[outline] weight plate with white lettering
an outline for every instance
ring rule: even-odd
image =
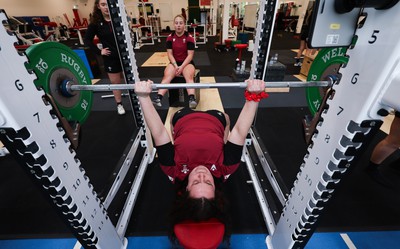
[[[346,53],[347,49],[344,47],[340,47],[336,48],[325,48],[320,50],[312,63],[308,73],[307,81],[314,81],[327,80],[327,76],[338,76],[338,72],[342,64],[347,64],[349,59],[346,57]],[[308,106],[310,111],[313,115],[317,112],[326,91],[326,89],[321,87],[306,87],[306,95]]]
[[[69,121],[76,121],[83,124],[90,114],[94,94],[90,91],[77,91],[72,94],[68,95],[61,89],[65,82],[71,81],[75,84],[86,85],[90,85],[91,81],[88,70],[83,62],[75,52],[65,45],[57,42],[41,42],[31,46],[26,50],[26,54],[29,59],[29,63],[27,67],[35,72],[37,78],[34,82],[36,86],[42,88],[47,94],[51,95],[60,111],[61,115]]]

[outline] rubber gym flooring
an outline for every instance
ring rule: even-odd
[[[393,156],[384,168],[384,173],[397,185],[392,189],[386,188],[369,179],[363,170],[367,164],[373,146],[385,136],[385,132],[379,132],[368,147],[359,161],[342,181],[319,220],[317,230],[305,248],[398,248],[400,240],[400,198],[399,191],[400,165]],[[11,156],[0,157],[0,249],[37,248],[76,248],[76,241],[40,190]],[[309,114],[305,97],[304,89],[291,89],[284,92],[272,92],[267,100],[263,101],[257,114],[256,127],[271,157],[278,168],[286,185],[290,190],[307,148],[304,138],[302,119]],[[101,98],[105,93],[95,93],[93,109],[88,120],[82,127],[81,143],[77,151],[77,155],[86,171],[96,191],[101,194],[114,168],[135,130],[132,113],[128,108],[129,104],[127,98],[123,99],[128,115],[117,116],[114,100],[110,98]],[[172,197],[173,187],[157,166],[157,158],[148,168],[130,223],[127,230],[128,248],[169,248],[166,232],[167,225],[166,218]],[[225,188],[230,205],[233,232],[231,248],[265,248],[265,237],[267,233],[252,186],[247,183],[249,176],[243,164],[226,184]],[[212,47],[216,37],[210,37],[207,45],[200,45],[196,51],[195,62],[200,72],[201,77],[214,77],[216,82],[232,82],[232,70],[238,51],[218,52]],[[271,48],[271,53],[278,53],[280,62],[286,65],[285,80],[299,80],[294,76],[301,70],[293,66],[294,49],[298,48],[299,42],[292,33],[276,32]],[[234,124],[244,102],[242,89],[218,89],[220,99],[212,101],[220,101]],[[137,64],[141,66],[156,52],[165,52],[164,43],[157,43],[153,46],[145,46],[135,51]],[[139,75],[141,79],[151,79],[158,83],[162,77],[163,67],[151,67],[139,67]],[[164,121],[168,113],[168,101],[165,97],[162,107],[157,109]],[[251,52],[243,51],[243,55],[249,65],[252,56]],[[102,75],[99,84],[109,83],[106,76]],[[116,219],[109,210],[112,221]]]

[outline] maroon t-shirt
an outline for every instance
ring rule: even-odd
[[[217,118],[209,114],[202,112],[196,112],[187,115],[179,119],[174,127],[174,145],[171,143],[157,147],[158,156],[161,168],[173,183],[176,178],[180,180],[184,180],[194,168],[200,165],[207,167],[214,176],[226,180],[232,173],[236,171],[240,163],[243,146],[233,144],[229,142],[224,145],[224,130],[225,128]]]
[[[192,36],[188,33],[186,32],[181,36],[177,36],[175,32],[174,32],[167,37],[166,44],[167,49],[172,49],[173,55],[176,61],[177,62],[181,63],[185,60],[188,55],[188,50],[194,50],[194,40]]]

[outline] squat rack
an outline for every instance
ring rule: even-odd
[[[399,109],[400,105],[396,95],[400,90],[400,57],[400,34],[393,19],[399,19],[400,7],[396,3],[385,9],[362,9],[368,19],[355,33],[358,39],[354,47],[348,51],[349,63],[340,70],[341,76],[340,82],[332,87],[335,93],[327,102],[319,123],[294,185],[290,192],[281,186],[280,178],[276,168],[266,154],[254,126],[250,132],[249,146],[255,146],[259,160],[277,196],[284,206],[283,210],[272,210],[258,175],[247,146],[244,150],[244,159],[251,175],[269,233],[266,241],[268,248],[303,248],[315,229],[317,220],[333,193],[337,185],[348,170],[357,160],[363,148],[379,128],[385,113],[392,108]],[[58,119],[52,114],[52,107],[42,99],[43,93],[33,86],[34,75],[28,73],[25,68],[26,58],[17,54],[13,45],[16,39],[1,28],[0,33],[2,74],[6,83],[1,85],[0,137],[12,154],[16,155],[36,181],[43,186],[43,190],[52,198],[56,207],[69,223],[72,230],[84,248],[127,248],[127,242],[124,235],[143,176],[147,166],[153,159],[155,151],[151,143],[151,137],[146,128],[137,98],[132,89],[129,93],[135,121],[139,129],[124,164],[128,166],[138,147],[146,148],[136,179],[117,227],[113,226],[107,214],[107,206],[111,199],[114,191],[110,191],[105,201],[99,200],[68,141],[64,139],[62,130],[58,126]],[[123,2],[109,0],[108,2],[118,46],[121,55],[126,82],[134,82],[139,79],[131,40]],[[251,76],[255,78],[264,78],[276,7],[276,1],[262,1],[259,6],[263,22],[258,22],[261,26],[257,31],[258,53],[254,56]],[[8,19],[4,11],[0,14],[0,18],[3,22]],[[366,61],[365,54],[376,59],[372,62]],[[127,168],[121,167],[121,177],[125,174]],[[324,10],[333,9],[333,3]],[[17,100],[23,98],[24,104]],[[112,189],[118,188],[118,182]]]

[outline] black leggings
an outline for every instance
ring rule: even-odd
[[[172,119],[172,125],[175,126],[176,122],[181,118],[186,115],[197,112],[201,112],[206,113],[215,117],[221,122],[224,127],[227,125],[224,113],[220,111],[216,110],[198,111],[196,111],[190,108],[186,107],[180,110],[175,113]]]

